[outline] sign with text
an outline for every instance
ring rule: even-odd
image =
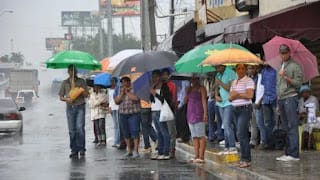
[[[113,0],[111,1],[112,9],[112,15],[115,16],[139,16],[141,12],[140,13],[140,8],[141,4],[140,0]],[[107,1],[108,0],[100,0],[100,9],[103,13],[102,14],[106,15]]]
[[[98,27],[99,25],[99,17],[92,12],[88,11],[62,11],[61,14],[61,25],[64,26],[70,26],[74,27],[78,26],[83,27]]]
[[[64,38],[46,38],[46,49],[49,50],[60,51],[65,50],[67,46],[66,45],[67,42],[66,41]]]

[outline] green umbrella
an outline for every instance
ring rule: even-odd
[[[208,44],[199,46],[189,51],[180,58],[174,65],[177,72],[182,73],[203,73],[212,72],[215,70],[214,67],[210,66],[201,66],[200,63],[209,56],[211,52],[222,50],[229,48],[234,48],[247,50],[245,48],[241,46],[236,44],[231,44],[217,43],[215,44]]]
[[[46,61],[47,68],[51,68],[55,69],[66,68],[70,65],[73,64],[78,68],[83,69],[87,69],[92,70],[99,69],[101,68],[101,64],[91,55],[88,53],[80,51],[63,51],[55,55]]]

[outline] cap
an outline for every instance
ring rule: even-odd
[[[302,93],[305,91],[311,91],[311,88],[307,85],[302,85],[300,88],[299,92]]]
[[[120,82],[126,81],[131,82],[131,79],[129,77],[125,76],[121,78]]]
[[[279,48],[280,53],[286,53],[290,52],[290,48],[285,44],[281,44]]]

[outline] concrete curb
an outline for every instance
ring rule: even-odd
[[[236,167],[234,163],[226,162],[224,158],[216,152],[206,150],[205,155],[205,159],[206,163],[203,165],[198,165],[204,168],[205,170],[221,179],[236,179],[241,179],[245,178],[246,180],[249,176],[250,179],[261,180],[269,180],[273,179],[255,172],[248,169]],[[181,159],[188,161],[190,159],[194,156],[193,151],[193,147],[190,145],[183,143],[177,143],[176,148],[176,152],[177,150],[176,156]]]

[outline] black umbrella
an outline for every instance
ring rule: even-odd
[[[166,67],[172,67],[177,60],[178,58],[175,54],[165,51],[149,51],[151,52],[146,52],[137,54],[129,57],[124,60],[119,64],[116,66],[113,72],[113,76],[120,76],[132,73],[137,73],[149,71],[156,69],[160,69]]]

